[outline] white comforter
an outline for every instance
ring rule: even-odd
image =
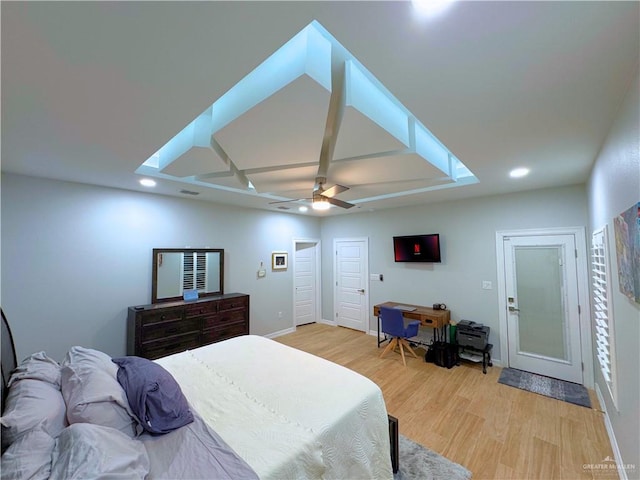
[[[261,479],[303,478],[370,479],[392,479],[388,422],[385,404],[379,387],[368,379],[348,369],[323,359],[262,337],[249,335],[236,338],[156,360],[176,378],[189,402],[204,419],[254,470]]]

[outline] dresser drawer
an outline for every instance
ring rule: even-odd
[[[219,304],[219,313],[226,310],[239,309],[246,309],[248,305],[248,297],[239,297],[237,298],[225,299],[218,302]]]
[[[142,352],[138,355],[145,358],[152,359],[158,358],[190,349],[197,348],[200,344],[200,332],[193,332],[187,334],[177,335],[172,337],[164,338],[160,340],[145,342],[142,345]]]
[[[247,312],[244,310],[231,310],[227,311],[221,312],[216,315],[208,316],[203,319],[203,328],[215,328],[229,324],[234,323],[244,323],[246,319]]]
[[[195,317],[203,315],[217,312],[217,302],[204,302],[196,304],[185,306],[185,315],[188,319],[188,317]]]
[[[199,319],[197,318],[183,320],[181,319],[169,321],[164,321],[152,324],[143,325],[142,330],[142,341],[145,342],[156,339],[175,336],[175,335],[198,332],[200,328]]]
[[[239,322],[244,322],[246,319],[248,314],[246,310],[231,310],[227,311],[221,312],[217,315],[217,323],[220,325]]]
[[[183,313],[183,309],[179,308],[173,309],[163,309],[162,311],[154,312],[146,312],[140,315],[142,325],[148,325],[152,324],[172,321],[182,319]]]
[[[232,324],[225,326],[216,328],[206,329],[203,332],[203,344],[208,344],[220,341],[237,336],[248,334],[246,323],[240,323],[238,324]]]

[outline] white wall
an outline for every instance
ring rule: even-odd
[[[292,269],[282,272],[272,272],[270,268],[271,250],[292,251],[292,237],[319,238],[319,220],[307,217],[224,206],[198,201],[8,174],[2,174],[1,219],[2,307],[13,329],[19,360],[32,352],[45,349],[51,357],[61,360],[70,346],[81,345],[102,350],[112,355],[126,354],[126,307],[151,303],[152,247],[205,247],[225,249],[225,293],[242,292],[250,295],[250,333],[263,335],[291,328],[293,324],[292,299]],[[257,279],[257,271],[262,260],[267,269],[266,277]]]
[[[589,239],[592,231],[608,225],[610,255],[612,304],[610,308],[614,327],[618,382],[619,410],[613,405],[597,362],[594,367],[596,373],[595,380],[603,395],[623,463],[635,465],[635,471],[628,471],[629,478],[637,478],[640,473],[640,366],[640,305],[630,300],[620,292],[614,239],[613,218],[640,201],[640,94],[640,79],[637,73],[618,115],[618,116],[594,166],[588,184],[588,193],[590,226]]]
[[[459,201],[325,218],[322,223],[323,272],[333,271],[332,240],[337,237],[368,237],[370,274],[383,274],[384,282],[370,282],[370,305],[386,301],[428,305],[435,303],[445,303],[451,311],[452,320],[472,320],[490,326],[495,360],[501,360],[498,308],[496,246],[496,231],[550,227],[587,226],[586,196],[584,186],[573,186]],[[422,234],[439,233],[441,241],[442,264],[410,264],[394,262],[392,237],[396,235]],[[323,319],[333,319],[332,278],[323,277]],[[493,290],[481,289],[484,280],[492,282]],[[370,329],[376,330],[376,320],[370,311]]]

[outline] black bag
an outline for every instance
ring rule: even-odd
[[[434,363],[440,367],[451,368],[458,363],[458,350],[457,345],[444,342],[434,342],[429,346],[425,356],[425,362]]]

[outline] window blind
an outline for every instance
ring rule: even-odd
[[[598,362],[612,399],[617,409],[617,393],[613,325],[611,313],[609,271],[607,226],[594,232],[592,238],[592,272],[593,318],[596,341],[596,351]]]

